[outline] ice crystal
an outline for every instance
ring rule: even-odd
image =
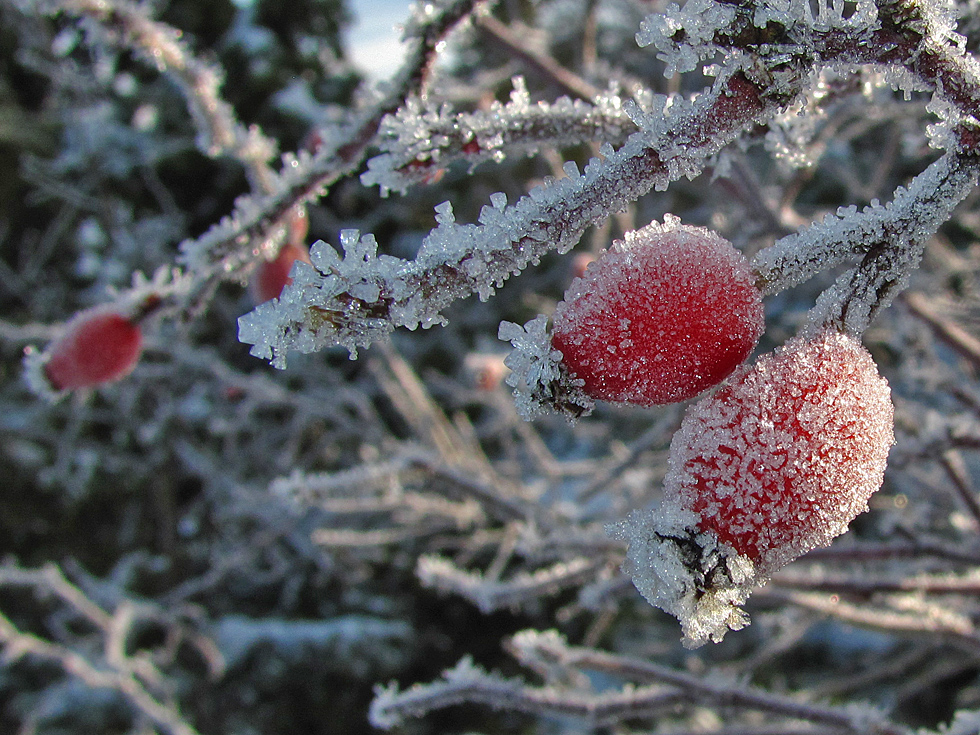
[[[506,383],[514,388],[517,411],[522,417],[528,420],[551,409],[560,411],[571,418],[577,418],[590,412],[594,407],[594,400],[582,391],[583,382],[570,376],[561,364],[561,352],[553,348],[545,316],[539,316],[522,326],[509,322],[501,322],[498,332],[499,339],[511,342],[514,348],[504,361],[511,372],[506,378]]]

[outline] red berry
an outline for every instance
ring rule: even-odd
[[[814,337],[799,337],[760,359],[711,396],[690,408],[671,444],[663,504],[652,515],[636,513],[620,526],[619,536],[630,542],[627,566],[637,586],[651,603],[679,617],[688,645],[721,639],[727,629],[742,628],[748,620],[739,607],[752,589],[789,561],[845,532],[849,523],[866,508],[869,497],[880,487],[893,435],[893,411],[888,384],[878,373],[870,355],[855,338],[828,330]]]
[[[43,365],[44,375],[55,390],[70,390],[95,386],[121,379],[132,371],[140,356],[142,345],[142,335],[140,327],[119,313],[101,308],[84,311],[66,324],[64,333],[48,347]]]
[[[746,259],[728,241],[706,229],[680,225],[670,217],[664,226],[655,223],[627,235],[625,242],[618,241],[579,278],[574,281],[555,311],[552,343],[562,354],[562,361],[573,376],[584,382],[583,391],[594,399],[642,405],[664,404],[689,399],[723,380],[751,354],[764,328],[764,316],[760,293]]]
[[[294,262],[299,260],[307,263],[311,263],[308,249],[304,246],[287,241],[281,248],[276,258],[270,261],[265,261],[260,264],[253,276],[250,284],[253,300],[257,303],[262,303],[278,297],[285,286],[291,282],[289,275]]]
[[[854,338],[829,330],[815,338],[796,338],[774,353],[761,357],[752,368],[688,411],[671,445],[664,500],[692,509],[699,519],[698,530],[712,532],[720,541],[752,559],[758,573],[767,574],[816,546],[825,546],[846,530],[849,523],[868,507],[868,499],[881,485],[889,450],[894,440],[891,394],[867,350]]]

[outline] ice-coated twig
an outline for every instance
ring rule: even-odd
[[[814,572],[780,572],[769,583],[771,588],[790,588],[818,592],[834,592],[857,595],[862,597],[878,593],[898,592],[936,595],[949,594],[960,594],[973,595],[980,594],[980,573],[973,571],[962,574],[943,573],[939,574],[917,574],[910,576],[894,575],[880,576],[864,571],[860,576],[822,571]]]
[[[838,708],[803,701],[790,696],[770,693],[754,687],[716,677],[703,678],[646,660],[604,652],[593,648],[569,645],[565,638],[555,631],[526,630],[512,637],[510,649],[522,660],[529,663],[536,658],[543,665],[558,665],[579,670],[600,672],[641,684],[658,683],[677,687],[690,702],[701,704],[710,701],[804,721],[862,735],[873,733],[898,735],[907,731],[890,722],[879,712],[870,707]]]
[[[461,703],[480,703],[499,710],[523,712],[540,716],[559,716],[583,718],[593,725],[613,724],[629,718],[649,716],[672,709],[684,697],[679,693],[657,685],[636,687],[611,692],[569,691],[554,687],[536,687],[516,679],[488,673],[467,658],[463,658],[455,667],[444,672],[442,680],[422,685],[417,684],[402,692],[395,684],[378,689],[369,711],[370,722],[376,727],[387,729],[394,728],[409,718]]]
[[[650,110],[636,110],[632,118],[641,129],[619,151],[604,147],[605,161],[592,161],[581,175],[574,166],[567,169],[568,176],[549,187],[536,189],[511,207],[499,193],[483,211],[479,225],[457,225],[448,203],[437,210],[438,227],[429,234],[415,262],[376,258],[373,238],[358,243],[354,234],[342,244],[349,257],[342,262],[321,246],[322,262],[276,304],[263,306],[240,320],[240,339],[254,345],[252,353],[282,367],[289,349],[307,352],[338,343],[352,351],[385,336],[397,326],[429,326],[443,321],[441,310],[453,300],[475,293],[486,299],[504,280],[552,249],[562,252],[575,243],[588,224],[596,223],[652,188],[661,188],[674,179],[699,173],[709,155],[717,152],[748,124],[775,114],[798,95],[812,66],[870,64],[899,66],[930,52],[936,63],[915,68],[918,74],[962,109],[977,93],[975,65],[950,45],[950,34],[924,37],[913,20],[880,28],[869,4],[848,20],[810,19],[792,10],[788,12],[765,7],[773,22],[761,32],[749,6],[742,7],[729,25],[718,29],[710,43],[748,50],[755,60],[740,62],[694,102],[655,103]],[[960,147],[972,141],[969,115],[956,120],[967,126],[958,137]],[[860,332],[863,310],[854,308],[853,330]]]
[[[313,201],[324,194],[331,185],[360,166],[383,118],[398,109],[405,99],[420,90],[436,54],[437,47],[452,30],[472,14],[490,5],[490,0],[443,0],[422,5],[406,25],[405,36],[408,46],[405,60],[393,79],[376,100],[354,115],[351,121],[332,133],[315,155],[301,153],[289,160],[265,197],[240,197],[234,213],[200,237],[181,244],[182,260],[189,269],[209,278],[228,278],[255,257],[250,252],[269,238],[276,239],[294,208]]]
[[[544,102],[532,103],[522,78],[515,76],[510,101],[505,104],[493,102],[488,110],[456,113],[446,104],[434,110],[413,97],[398,112],[385,118],[379,132],[382,153],[367,161],[368,170],[360,176],[364,186],[379,185],[383,197],[390,191],[404,192],[412,185],[433,180],[438,171],[456,161],[464,161],[472,167],[486,161],[499,162],[512,155],[532,155],[541,149],[599,141],[618,147],[638,128],[627,113],[627,101],[614,94],[596,96],[588,103],[563,97],[552,103]]]
[[[181,242],[178,262],[182,267],[177,276],[186,284],[184,290],[165,295],[165,310],[178,310],[184,317],[196,314],[220,282],[240,279],[242,272],[252,266],[258,254],[274,250],[284,238],[295,209],[318,199],[337,181],[360,167],[384,117],[398,109],[408,97],[420,91],[441,41],[462,22],[491,5],[493,0],[441,0],[420,5],[406,24],[405,36],[408,48],[405,60],[393,79],[378,90],[373,100],[330,134],[316,154],[303,151],[285,156],[281,172],[265,171],[255,192],[238,198],[233,212],[198,237]],[[135,38],[130,42],[151,60],[172,72],[188,95],[193,112],[202,107],[201,131],[211,131],[217,143],[208,143],[208,149],[216,155],[230,147],[261,159],[261,136],[255,130],[243,130],[217,95],[221,74],[189,55],[172,27],[150,20],[142,9],[123,0],[118,18],[113,12],[116,2],[102,3],[95,0],[50,0],[51,13],[63,7],[94,17],[111,29],[113,23],[121,23],[124,30]],[[30,9],[33,0],[23,0]]]
[[[860,264],[839,278],[833,287],[822,294],[811,314],[811,328],[817,330],[831,324],[859,336],[879,312],[890,304],[905,286],[912,271],[917,267],[926,243],[951,215],[954,208],[975,188],[980,170],[980,156],[973,150],[948,152],[915,178],[907,188],[898,188],[893,200],[885,205],[874,202],[859,213],[854,207],[845,208],[799,232],[783,238],[757,255],[752,262],[760,287],[766,294],[772,294],[808,279],[817,273],[840,264],[855,254],[864,254]]]
[[[838,599],[833,600],[825,593],[814,593],[780,589],[774,586],[769,588],[763,588],[762,596],[814,610],[858,626],[906,635],[920,636],[925,635],[936,637],[963,648],[976,655],[980,652],[980,634],[967,615],[958,613],[941,604],[925,603],[911,595],[889,597],[890,606],[874,606],[857,604]],[[902,602],[905,609],[899,609]]]
[[[867,271],[885,249],[899,249],[903,252],[918,248],[946,221],[957,204],[974,189],[980,167],[980,158],[971,154],[946,153],[910,182],[909,186],[898,188],[892,201],[883,205],[875,202],[859,212],[855,206],[846,207],[798,232],[780,239],[773,245],[759,252],[752,261],[752,266],[758,277],[758,284],[765,294],[771,295],[802,282],[825,270],[832,268],[859,254],[868,256]],[[914,252],[905,257],[913,259]]]
[[[918,266],[927,242],[950,216],[953,209],[975,188],[980,167],[980,155],[972,154],[948,154],[939,160],[947,165],[924,173],[913,182],[917,188],[908,195],[906,205],[896,219],[894,229],[884,226],[874,229],[866,241],[870,246],[857,267],[839,278],[834,285],[821,295],[811,313],[811,327],[818,329],[831,324],[854,335],[861,335],[880,311],[888,306],[905,287],[911,274]],[[871,215],[869,225],[883,224]]]
[[[463,570],[447,559],[436,556],[419,557],[416,574],[425,586],[433,587],[445,593],[459,594],[474,603],[484,614],[507,608],[515,609],[527,603],[592,581],[607,562],[602,556],[596,559],[572,558],[538,570],[532,573],[518,573],[503,581],[488,578],[480,573]]]
[[[161,684],[161,674],[147,657],[126,654],[126,641],[135,619],[135,607],[129,603],[120,604],[113,615],[107,612],[69,581],[55,565],[49,565],[33,571],[5,562],[0,568],[0,587],[27,587],[39,595],[47,594],[55,596],[94,627],[103,639],[103,648],[100,656],[91,656],[66,645],[55,643],[20,629],[0,611],[0,643],[7,661],[29,656],[52,663],[90,687],[116,691],[136,710],[169,735],[197,735],[197,730],[184,719],[173,702],[169,702],[154,695],[148,687]]]
[[[774,112],[785,100],[781,93],[766,98],[747,71],[739,70],[719,79],[711,89],[690,102],[661,100],[652,110],[635,109],[634,121],[642,128],[617,151],[603,147],[604,160],[593,159],[581,174],[574,163],[565,163],[566,177],[534,190],[511,206],[503,193],[494,194],[475,225],[458,225],[448,201],[435,209],[438,227],[428,234],[414,262],[378,255],[374,237],[349,231],[342,236],[343,260],[325,242],[314,245],[312,267],[300,263],[292,285],[286,288],[278,302],[268,302],[239,319],[239,338],[253,346],[251,353],[284,368],[288,351],[312,352],[330,345],[343,345],[352,352],[388,335],[397,325],[414,329],[444,322],[443,309],[455,300],[474,294],[485,300],[508,278],[551,251],[565,252],[577,242],[589,225],[597,224],[653,188],[665,188],[670,181],[699,173],[709,159],[746,127]]]
[[[702,706],[709,701],[740,710],[751,710],[857,735],[903,735],[909,731],[890,722],[878,711],[870,707],[835,708],[806,702],[789,696],[772,694],[736,682],[702,678],[644,661],[605,653],[591,648],[569,646],[555,631],[531,631],[523,631],[512,639],[510,649],[526,666],[552,672],[559,666],[569,670],[603,672],[630,682],[621,689],[600,693],[564,686],[533,687],[521,681],[487,673],[467,658],[445,672],[441,680],[401,690],[394,684],[377,690],[370,712],[371,721],[376,727],[393,728],[409,718],[461,703],[482,703],[501,709],[526,712],[541,716],[567,715],[583,717],[594,723],[610,723],[626,719],[650,717],[665,707],[685,703]]]

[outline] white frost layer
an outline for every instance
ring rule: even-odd
[[[611,536],[629,543],[627,557],[623,567],[643,596],[653,605],[675,616],[681,623],[684,646],[694,649],[709,641],[720,642],[728,630],[738,630],[749,624],[749,617],[741,608],[755,584],[755,570],[752,560],[719,543],[712,533],[699,533],[695,530],[698,519],[694,513],[672,504],[666,504],[654,512],[632,512],[625,521],[606,528]]]

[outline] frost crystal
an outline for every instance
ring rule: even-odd
[[[893,411],[887,382],[879,376],[872,358],[853,337],[829,330],[816,337],[798,337],[758,361],[717,392],[689,409],[671,444],[662,507],[651,515],[634,514],[614,532],[630,543],[626,570],[649,602],[679,617],[687,644],[721,639],[727,628],[741,627],[746,619],[736,610],[755,584],[763,583],[774,571],[813,548],[830,544],[867,505],[868,498],[880,487],[893,434]]]
[[[506,379],[507,384],[515,388],[516,407],[520,415],[527,420],[546,412],[547,407],[556,410],[574,419],[587,414],[594,408],[594,401],[581,390],[582,381],[571,378],[561,366],[561,353],[553,348],[545,317],[540,315],[523,326],[509,322],[502,322],[499,327],[498,338],[513,343],[514,349],[505,359],[505,365],[512,370]]]
[[[689,0],[682,9],[672,2],[662,14],[651,14],[641,23],[641,29],[636,36],[637,43],[642,47],[653,45],[659,52],[656,56],[667,64],[664,77],[670,78],[676,74],[695,70],[703,59],[715,54],[718,50],[714,43],[715,32],[729,27],[737,14],[731,6],[709,0]],[[677,38],[683,38],[683,42],[678,42]]]

